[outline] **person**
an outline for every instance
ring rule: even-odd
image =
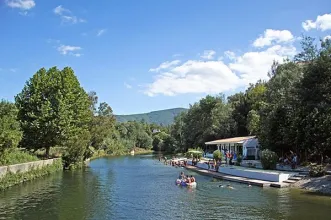
[[[187,175],[186,182],[187,183],[191,183],[191,178],[188,176]]]
[[[192,183],[195,182],[195,179],[191,174],[190,178]]]
[[[178,179],[183,179],[185,177],[184,172],[181,172]]]
[[[227,188],[231,189],[235,189],[229,184],[228,183]]]
[[[294,153],[292,160],[292,169],[295,169],[297,164],[297,155]]]
[[[231,151],[229,154],[229,165],[233,165],[232,161],[233,159],[233,154]]]

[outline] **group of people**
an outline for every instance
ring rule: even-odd
[[[183,167],[187,165],[187,161],[185,160],[175,160],[174,156],[173,158],[168,160],[167,157],[159,157],[159,159],[160,163],[163,159],[165,165],[169,165],[167,164],[177,167]]]
[[[224,150],[225,160],[226,164],[233,165],[233,164],[232,160],[237,158],[237,154],[236,153],[232,151]]]
[[[187,183],[192,183],[196,181],[194,177],[191,175],[190,177],[189,175],[185,176],[184,172],[181,172],[178,178],[178,179],[186,182]]]
[[[290,155],[286,154],[282,157],[279,160],[279,162],[283,165],[291,165],[292,170],[293,169],[297,169],[296,168],[298,164],[298,157],[296,153],[290,152]]]

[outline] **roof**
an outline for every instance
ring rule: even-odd
[[[221,144],[238,143],[242,143],[247,140],[252,139],[257,137],[255,136],[246,136],[244,137],[238,137],[223,139],[216,140],[208,142],[205,142],[206,145],[216,145]]]

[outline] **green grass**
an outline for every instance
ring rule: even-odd
[[[0,158],[0,166],[10,165],[23,163],[35,161],[39,160],[39,158],[37,156],[33,155],[28,152],[25,152],[21,150],[17,149],[16,149],[9,152],[8,152]]]
[[[52,165],[48,165],[44,167],[26,172],[24,173],[8,173],[3,177],[0,180],[0,190],[3,190],[14,185],[28,181],[50,174],[63,169],[62,161],[60,159],[55,161]]]

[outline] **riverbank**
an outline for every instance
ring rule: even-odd
[[[321,177],[313,177],[315,178],[309,177],[305,178],[293,184],[291,184],[291,187],[301,189],[306,190],[310,192],[318,193],[327,195],[331,196],[331,176],[329,175]]]
[[[18,184],[38,178],[55,172],[63,169],[62,159],[52,159],[50,160],[44,160],[26,163],[4,166],[0,167],[1,172],[0,179],[0,190],[3,190],[14,185]]]
[[[96,159],[101,157],[112,156],[127,156],[132,154],[129,152],[114,152],[110,154],[105,152],[106,151],[101,150],[100,151],[96,151],[91,158],[88,159],[88,161]],[[141,148],[135,148],[134,156],[135,155],[150,154],[154,153],[154,150],[152,150]]]

